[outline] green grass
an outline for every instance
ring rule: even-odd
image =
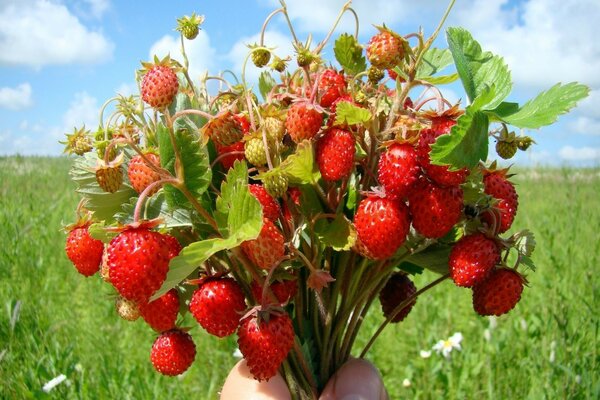
[[[375,344],[369,356],[381,370],[391,398],[439,399],[514,398],[548,399],[567,398],[599,398],[598,367],[598,285],[596,276],[600,263],[600,200],[600,170],[549,170],[523,171],[517,179],[521,205],[515,227],[530,228],[536,235],[538,247],[533,256],[539,270],[529,275],[529,284],[518,307],[511,313],[498,319],[492,329],[489,319],[477,316],[471,309],[470,290],[458,289],[447,281],[420,298],[410,316],[401,324],[389,327]],[[110,288],[97,277],[84,278],[76,272],[64,255],[64,235],[60,230],[61,224],[73,221],[77,199],[67,175],[70,161],[66,159],[7,157],[0,160],[0,398],[14,399],[29,398],[134,398],[138,399],[171,398],[213,399],[234,361],[235,338],[218,340],[201,333],[197,327],[192,331],[198,350],[196,362],[182,378],[166,378],[154,372],[149,361],[149,350],[155,335],[143,322],[128,323],[119,319],[113,309]],[[428,359],[420,358],[419,351],[431,349],[437,340],[445,338],[459,331],[464,335],[462,352],[455,351],[448,360],[434,353]],[[375,306],[355,346],[357,354],[382,320]],[[42,385],[59,374],[66,374],[70,384],[62,384],[46,395],[42,390]],[[431,272],[415,278],[418,287],[436,278]],[[410,379],[410,387],[402,386],[404,379]],[[489,341],[483,336],[486,328],[489,332]]]

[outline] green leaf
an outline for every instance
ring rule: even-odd
[[[421,62],[416,71],[416,78],[430,81],[424,77],[430,77],[438,73],[453,62],[452,54],[449,49],[430,48],[424,54]]]
[[[531,270],[535,272],[536,268],[535,264],[531,258],[527,256],[521,255],[520,260],[520,264],[524,265]]]
[[[515,234],[513,237],[515,241],[515,247],[520,254],[527,257],[530,257],[535,249],[536,243],[535,238],[533,232],[526,229]]]
[[[180,208],[172,209],[168,205],[164,191],[160,191],[146,200],[142,208],[140,218],[144,220],[148,220],[157,218],[161,218],[163,222],[160,226],[170,229],[174,228],[191,227],[192,223],[190,219],[190,210]],[[116,218],[120,223],[125,224],[132,223],[137,198],[132,198],[129,202],[122,205],[122,212],[116,214]]]
[[[313,184],[318,180],[319,174],[314,160],[314,156],[311,141],[305,140],[297,145],[296,152],[290,155],[280,164],[279,168],[288,178],[290,183],[295,184]],[[338,104],[340,105],[344,103],[343,102]]]
[[[450,134],[441,135],[431,147],[430,157],[433,164],[442,165],[448,164],[457,169],[464,167],[471,168],[477,165],[480,160],[486,160],[488,152],[488,127],[489,123],[487,115],[480,111],[473,111],[472,107],[467,107],[466,112],[457,120],[457,124],[452,129]]]
[[[327,247],[331,247],[337,251],[349,251],[356,242],[357,234],[353,226],[343,214],[339,214],[332,222],[329,222],[324,219],[319,220],[319,223],[315,225],[315,233],[322,243]]]
[[[246,163],[237,161],[229,171],[226,178],[221,187],[221,196],[217,198],[215,217],[219,230],[224,237],[241,237],[245,240],[253,239],[257,237],[260,231],[262,224],[262,211],[259,201],[248,191],[248,173]]]
[[[487,110],[486,113],[490,116],[490,120],[496,122],[502,122],[506,116],[513,114],[519,110],[519,106],[518,103],[510,102],[501,102],[495,109],[491,110]]]
[[[447,41],[459,75],[469,99],[472,103],[487,87],[494,85],[496,88],[494,97],[485,105],[484,109],[495,109],[509,95],[512,88],[511,76],[507,66],[502,58],[491,53],[492,52],[483,51],[479,43],[475,41],[468,31],[462,28],[448,28],[447,33]]]
[[[276,84],[277,84],[275,80],[272,76],[268,71],[263,71],[260,75],[258,84],[261,95],[266,102],[268,95]]]
[[[131,197],[136,197],[139,195],[128,185],[123,183],[119,189],[113,193],[109,193],[100,188],[96,180],[95,171],[98,162],[98,158],[95,152],[90,152],[76,159],[69,173],[76,186],[76,192],[80,194],[86,201],[86,208],[94,213],[95,219],[104,221],[108,224],[115,222],[115,214],[121,211],[121,204],[129,202]],[[126,174],[125,169],[122,174]]]
[[[539,94],[537,97],[527,102],[516,112],[503,118],[505,122],[520,128],[536,129],[553,123],[557,120],[559,116],[566,113],[571,109],[581,100],[589,95],[590,90],[587,86],[572,82],[564,85],[557,84],[548,90]]]
[[[89,235],[94,239],[102,241],[104,243],[109,243],[114,237],[118,235],[118,232],[110,231],[105,229],[106,227],[103,221],[102,222],[94,223],[89,226],[88,231]]]
[[[451,83],[455,81],[460,77],[457,73],[453,73],[453,74],[437,76],[426,76],[419,78],[419,79],[427,82],[433,85],[440,85],[447,84]]]
[[[426,269],[442,274],[448,273],[448,261],[452,246],[439,244],[435,244],[430,246],[426,249],[418,253],[409,256],[400,266],[401,269],[408,268],[415,266]],[[406,262],[410,265],[405,265]]]
[[[364,58],[362,48],[360,45],[352,35],[346,33],[341,35],[336,41],[334,45],[334,53],[337,60],[348,75],[355,75],[367,69],[365,56]]]
[[[185,119],[178,119],[180,125],[175,125],[181,129],[175,130],[175,141],[181,160],[181,165],[183,169],[184,183],[187,189],[195,198],[199,198],[208,187],[212,178],[212,171],[210,167],[208,151],[199,139],[196,129],[187,125]],[[157,131],[159,146],[161,166],[175,175],[175,154],[168,130],[163,124],[159,124]],[[171,208],[190,208],[191,206],[188,200],[183,193],[171,185],[165,185],[163,189],[165,193],[167,202]]]
[[[413,263],[407,261],[403,261],[399,266],[398,264],[398,268],[412,275],[422,274],[423,270],[425,269]]]
[[[369,110],[355,105],[349,102],[343,102],[337,103],[336,110],[336,116],[335,125],[341,125],[346,124],[351,125],[362,124],[366,123],[370,121],[372,116]]]

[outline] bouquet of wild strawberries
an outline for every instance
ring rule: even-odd
[[[151,350],[151,360],[158,373],[179,375],[191,365],[197,352],[189,330],[177,327],[178,313],[188,310],[207,333],[220,337],[234,334],[251,374],[260,382],[281,373],[294,397],[315,398],[335,372],[350,358],[357,333],[367,312],[378,298],[386,320],[359,357],[363,357],[385,325],[404,320],[419,295],[448,278],[473,292],[473,307],[479,315],[501,315],[512,309],[520,299],[525,282],[523,270],[532,267],[533,236],[527,229],[507,236],[518,209],[518,197],[507,170],[488,162],[488,138],[495,137],[497,154],[505,160],[534,143],[530,137],[509,132],[508,126],[533,129],[552,123],[588,93],[587,87],[574,83],[555,86],[521,106],[505,100],[512,89],[510,73],[502,58],[486,51],[462,28],[447,29],[448,50],[431,47],[442,25],[428,39],[420,32],[402,36],[383,25],[364,47],[358,43],[357,35],[341,34],[333,45],[337,67],[319,56],[331,37],[339,18],[329,35],[318,45],[299,42],[290,22],[296,53],[293,61],[261,42],[250,46],[248,58],[258,67],[267,67],[254,88],[247,84],[243,70],[240,84],[232,85],[222,77],[207,77],[196,85],[189,75],[184,51],[182,63],[168,58],[144,64],[138,75],[140,95],[110,99],[115,111],[101,121],[95,135],[81,128],[67,137],[67,151],[77,154],[71,173],[81,197],[77,222],[68,227],[66,253],[81,274],[89,276],[98,272],[115,290],[118,315],[132,321],[140,316],[159,334]],[[461,80],[469,105],[450,104],[436,86]],[[196,35],[203,18],[195,15],[178,20],[182,46]],[[440,272],[440,278],[418,290],[409,277],[425,268]],[[211,96],[204,85],[210,79],[220,80],[222,90]],[[279,13],[289,20],[284,2],[266,21]],[[355,13],[347,2],[340,14]]]

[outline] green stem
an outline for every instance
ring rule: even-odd
[[[191,89],[194,96],[195,98],[196,96],[196,92],[192,81],[189,75],[189,63],[187,55],[185,49],[184,41],[184,37],[182,33],[180,35],[181,48],[181,52],[184,59],[183,73]]]
[[[344,4],[337,17],[332,27],[323,41],[319,44],[315,50],[315,54],[319,54],[326,45],[329,40],[337,27],[344,13],[350,9],[351,0],[349,0]],[[358,37],[358,19],[355,12],[356,22],[356,32],[355,36]]]
[[[288,14],[287,11],[287,5],[286,5],[284,0],[280,0],[280,3],[282,6],[283,13],[286,19],[289,28],[293,38],[294,43],[298,44],[300,43],[296,35],[292,24]]]

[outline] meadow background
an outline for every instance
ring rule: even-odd
[[[535,233],[538,245],[533,257],[539,270],[528,275],[529,284],[518,307],[509,314],[493,320],[477,316],[472,310],[470,290],[456,288],[450,281],[440,285],[420,298],[408,318],[400,324],[389,327],[374,345],[368,357],[380,368],[392,399],[600,399],[598,343],[599,334],[597,277],[600,263],[600,169],[521,169],[515,179],[520,197],[520,207],[514,228],[528,228]],[[168,378],[155,373],[149,361],[149,351],[156,334],[142,321],[132,323],[121,320],[114,311],[111,288],[98,277],[85,278],[78,274],[64,254],[65,237],[60,225],[73,221],[77,198],[68,176],[70,159],[10,156],[0,159],[0,399],[48,398],[65,399],[215,399],[226,374],[234,363],[235,337],[220,340],[209,336],[192,320],[187,321],[197,346],[197,359],[182,377]],[[456,332],[463,333],[462,351],[454,351],[448,360],[434,352],[429,358],[420,357],[421,350],[430,350],[437,341]],[[355,347],[358,354],[382,319],[378,307],[374,307]],[[42,389],[44,384],[62,373],[68,379],[47,394]],[[418,288],[434,279],[435,274],[427,272],[415,278]]]

